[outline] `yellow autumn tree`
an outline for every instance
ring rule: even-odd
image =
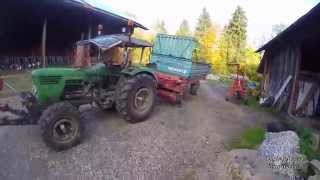
[[[211,28],[206,30],[201,37],[199,37],[198,41],[200,45],[199,46],[200,48],[198,52],[199,52],[199,56],[198,54],[199,59],[207,63],[213,64],[212,63],[212,62],[214,55],[214,46],[216,42],[216,38],[217,38],[216,32],[212,26]]]
[[[142,48],[134,48],[132,54],[133,63],[137,64],[141,63],[142,64],[148,64],[150,60],[151,52],[151,48],[145,48],[142,59],[141,60]],[[140,39],[145,40],[151,43],[154,43],[155,37],[156,35],[153,33],[148,32],[138,29],[136,29],[134,34],[133,37]]]
[[[196,54],[196,58],[200,61],[207,63],[213,64],[213,60],[216,52],[215,53],[215,49],[217,38],[217,32],[210,18],[208,11],[204,8],[201,15],[199,16],[195,31],[195,37],[199,43],[198,47],[197,48],[198,50]]]

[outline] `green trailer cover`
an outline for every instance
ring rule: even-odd
[[[163,55],[176,57],[177,58],[181,58],[185,59],[192,62],[192,58],[193,52],[196,46],[196,41],[194,38],[181,36],[175,36],[162,34],[158,34],[155,42],[153,50],[153,54]]]
[[[155,46],[154,44],[151,62],[157,65],[157,70],[166,73],[174,75],[182,76],[182,77],[190,79],[201,78],[205,77],[211,71],[211,67],[209,64],[194,62],[192,62],[193,51],[195,50],[196,43],[197,43],[195,39],[191,37],[177,36],[159,34],[156,39]]]

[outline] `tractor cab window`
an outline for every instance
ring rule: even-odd
[[[114,47],[110,49],[105,51],[103,55],[104,56],[103,59],[104,63],[111,65],[121,65],[123,64],[125,60],[124,51],[125,51],[124,48],[120,47]]]
[[[130,65],[132,58],[132,49],[127,47],[119,46],[117,46],[107,50],[103,53],[102,61],[108,66],[115,66],[124,67],[129,63]]]
[[[91,54],[91,50],[90,45],[77,45],[75,49],[74,56],[74,60],[73,67],[78,68],[83,68],[90,67],[92,65],[91,60],[92,59]]]

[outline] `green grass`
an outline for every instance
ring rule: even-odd
[[[260,106],[258,101],[257,101],[256,97],[250,96],[249,95],[248,100],[247,106],[248,106],[254,109],[258,110],[262,110],[264,108],[260,108],[262,107]]]
[[[236,142],[232,145],[232,149],[255,149],[263,142],[266,131],[264,128],[260,128],[254,127],[256,128],[250,128],[246,130],[237,142]]]
[[[312,131],[311,130],[307,128],[300,127],[297,129],[297,133],[300,139],[299,143],[300,145],[300,150],[302,154],[306,155],[309,160],[316,159],[320,160],[320,151],[319,149],[315,149],[313,143],[314,142],[313,139]]]
[[[1,77],[8,83],[13,87],[19,91],[30,91],[32,88],[31,74],[28,72],[19,72],[17,73],[7,73],[2,75]],[[11,90],[6,87],[3,87],[5,88],[1,91],[0,92],[0,98],[3,98],[13,96],[14,94]]]
[[[274,110],[270,107],[267,108],[263,107],[260,106],[258,100],[257,101],[256,97],[252,96],[250,96],[249,95],[248,100],[247,106],[253,109],[258,111],[262,111],[272,113],[274,113]]]

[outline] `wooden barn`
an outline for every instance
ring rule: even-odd
[[[286,112],[293,117],[314,117],[318,119],[320,115],[320,98],[319,93],[320,71],[320,15],[320,3],[306,14],[300,18],[281,33],[273,39],[260,48],[258,51],[263,53],[263,57],[258,70],[259,73],[263,74],[263,79],[261,85],[261,94],[264,98],[264,103],[277,109],[277,110]]]
[[[0,69],[21,68],[27,68],[27,66],[38,64],[65,64],[69,62],[73,53],[73,46],[76,41],[96,36],[99,30],[102,34],[121,33],[123,27],[127,27],[129,18],[122,14],[103,4],[97,4],[98,1],[88,0],[5,0],[1,2],[0,11]],[[147,28],[135,21],[133,26],[145,29]]]

